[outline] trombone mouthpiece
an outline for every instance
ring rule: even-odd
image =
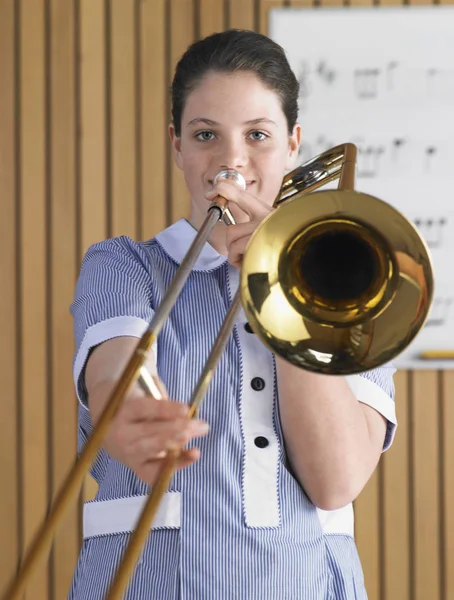
[[[243,190],[246,189],[246,182],[243,176],[238,172],[232,169],[225,169],[218,172],[213,181],[214,185],[218,182],[219,179],[226,179],[235,181]]]
[[[246,182],[243,176],[238,172],[232,169],[225,169],[218,172],[214,178],[213,183],[215,186],[219,179],[229,179],[235,181],[244,191],[246,188]],[[234,218],[230,211],[227,207],[227,201],[219,195],[212,205],[215,206],[222,210],[222,218],[225,224],[228,225],[235,224]]]

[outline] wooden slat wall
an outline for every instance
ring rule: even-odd
[[[0,588],[14,574],[21,553],[29,542],[75,456],[77,407],[71,377],[72,323],[68,312],[81,259],[88,245],[107,236],[125,234],[141,239],[148,238],[188,212],[188,200],[181,174],[173,164],[166,135],[169,112],[168,89],[176,60],[193,39],[227,27],[253,28],[267,33],[269,8],[284,6],[311,7],[312,0],[35,0],[1,0],[0,5],[0,176],[1,187],[0,254],[0,323],[3,339],[0,355],[0,388],[3,393],[0,427],[0,464],[3,480],[0,509]],[[396,377],[397,408],[400,427],[394,444],[356,503],[356,537],[363,564],[370,600],[452,600],[454,591],[454,463],[454,372],[399,372]],[[31,584],[33,600],[59,600],[65,598],[80,544],[80,502],[78,498],[62,526],[51,555]],[[344,6],[343,0],[320,0],[317,5]],[[372,0],[350,0],[350,6],[377,4]],[[84,498],[93,494],[88,478]],[[383,0],[382,4],[397,4],[399,0]]]
[[[13,571],[21,545],[21,528],[19,527],[22,508],[20,489],[20,444],[18,400],[19,384],[19,353],[20,347],[19,312],[17,301],[19,296],[18,281],[18,250],[19,240],[17,223],[18,171],[18,134],[16,121],[17,103],[17,31],[15,26],[17,18],[12,2],[0,4],[0,72],[2,93],[0,93],[0,178],[1,186],[0,205],[1,209],[0,228],[0,282],[1,286],[0,301],[0,327],[2,334],[2,343],[0,347],[0,388],[2,392],[2,417],[0,421],[0,471],[3,478],[0,513],[0,538],[2,542],[0,552],[0,583]],[[6,546],[5,540],[10,540]]]

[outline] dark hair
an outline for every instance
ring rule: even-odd
[[[208,72],[218,72],[231,73],[244,71],[254,72],[264,85],[278,94],[282,104],[282,108],[287,120],[289,133],[293,131],[298,115],[299,84],[288,62],[284,49],[266,36],[249,30],[230,29],[222,32],[213,34],[193,43],[186,51],[177,64],[171,88],[172,102],[172,117],[176,135],[181,136],[181,117],[188,95]]]

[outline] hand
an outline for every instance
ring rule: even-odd
[[[229,201],[229,205],[234,204],[241,210],[248,219],[247,221],[228,226],[226,230],[226,242],[228,253],[228,262],[237,268],[240,268],[245,250],[250,237],[262,220],[272,211],[272,207],[268,205],[247,191],[242,189],[231,180],[219,180],[210,192],[205,196],[208,201],[213,201],[216,196],[221,196]]]
[[[188,418],[188,406],[167,400],[156,400],[149,396],[145,396],[140,392],[131,392],[123,403],[114,420],[105,441],[104,446],[112,457],[132,469],[141,480],[150,485],[154,485],[168,450],[175,448],[181,448],[195,437],[207,435],[208,431],[208,425],[202,421]],[[198,449],[194,448],[189,450],[182,450],[177,462],[177,469],[181,469],[195,462],[201,454]]]

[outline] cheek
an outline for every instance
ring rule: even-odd
[[[287,163],[287,155],[283,156],[282,152],[279,156],[274,155],[273,157],[266,161],[262,162],[260,170],[260,178],[261,180],[259,184],[260,196],[264,202],[271,206],[280,190],[282,185],[283,179],[287,171],[286,167]]]
[[[288,161],[288,153],[285,152],[281,151],[262,155],[259,169],[265,182],[274,182],[283,178],[285,174]]]
[[[204,162],[201,156],[196,153],[187,152],[182,154],[182,166],[185,178],[188,182],[193,182],[199,180],[204,168]]]
[[[290,150],[287,142],[281,141],[273,145],[265,146],[260,149],[256,156],[257,159],[262,161],[265,166],[266,163],[266,168],[272,168],[274,171],[279,169],[284,170],[289,158]]]

